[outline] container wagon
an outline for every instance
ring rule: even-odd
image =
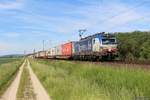
[[[46,51],[40,51],[36,53],[35,56],[37,58],[47,58],[47,56]]]
[[[69,42],[67,43],[66,43],[61,46],[62,48],[62,53],[61,58],[67,59],[71,59],[73,54],[73,46],[74,42]]]
[[[55,47],[55,54],[56,58],[59,58],[57,59],[61,58],[62,54],[62,47],[63,46],[59,45]]]
[[[52,59],[56,58],[56,47],[52,47],[54,48],[50,48],[47,53],[47,58],[54,58]]]

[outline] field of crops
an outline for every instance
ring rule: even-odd
[[[142,69],[136,67],[136,66],[126,65],[116,65],[102,64],[82,63],[73,62],[65,61],[57,61],[31,60],[32,67],[35,72],[53,100],[134,100],[140,98],[150,98],[150,72],[147,70]]]
[[[21,58],[0,58],[0,97],[2,94],[6,89],[11,82],[15,76],[17,71],[18,71],[20,64],[21,66],[22,60]]]

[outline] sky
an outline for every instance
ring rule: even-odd
[[[33,52],[34,48],[37,51],[42,49],[42,41],[44,40],[45,50],[56,45],[64,43],[68,41],[77,40],[79,39],[78,30],[81,29],[86,29],[85,36],[99,32],[128,32],[137,30],[144,31],[150,31],[150,0],[0,0],[0,55],[15,54],[20,54],[25,52],[29,53]]]

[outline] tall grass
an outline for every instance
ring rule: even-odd
[[[11,82],[15,76],[22,62],[22,60],[20,59],[14,59],[16,60],[12,59],[10,61],[9,57],[7,60],[6,57],[4,61],[4,58],[2,63],[2,59],[1,61],[2,58],[0,58],[0,96],[1,96],[3,92],[4,92]]]
[[[32,63],[32,67],[35,72],[52,98],[54,100],[135,100],[135,98],[142,98],[147,97],[145,98],[150,98],[150,74],[148,70],[147,71],[139,68],[135,69],[136,68],[126,68],[131,66],[129,65],[115,65],[117,66],[106,64],[97,64],[99,65],[88,63],[80,63],[65,61],[35,61],[32,60],[31,63]]]

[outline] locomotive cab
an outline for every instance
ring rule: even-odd
[[[105,56],[106,57],[110,56],[114,57],[117,56],[117,41],[115,35],[111,34],[104,34],[100,33],[100,34],[95,35],[95,37],[93,37],[93,51],[101,54],[101,56]]]
[[[104,38],[106,39],[102,39],[101,42],[100,50],[105,52],[106,51],[111,53],[112,52],[116,52],[117,50],[117,45],[116,38]]]
[[[100,40],[98,39],[100,38],[94,38],[93,41],[93,51],[95,52],[99,52],[101,44]]]

